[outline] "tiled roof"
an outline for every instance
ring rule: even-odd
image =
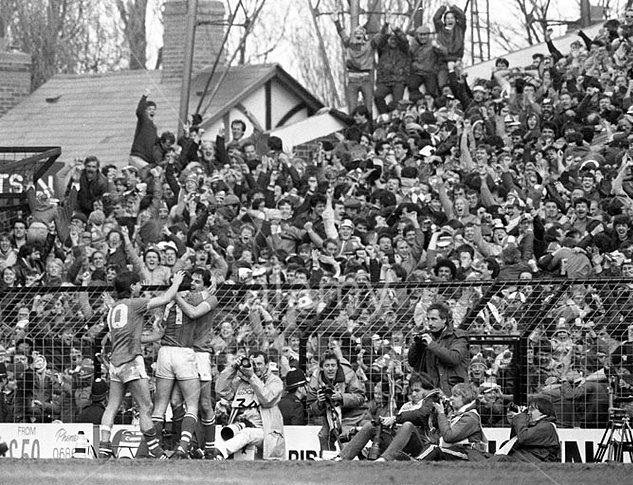
[[[5,146],[58,145],[62,147],[61,161],[65,162],[92,154],[97,156],[104,163],[125,163],[128,157],[136,122],[135,111],[139,98],[147,87],[151,92],[150,98],[158,104],[155,121],[159,131],[176,130],[179,105],[180,82],[161,84],[161,71],[121,71],[104,74],[70,75],[56,75],[0,119],[0,143]],[[277,65],[257,65],[231,68],[204,118],[218,118],[233,104],[272,77],[277,75],[290,88],[300,93],[307,103],[317,108],[321,107],[320,102],[304,89]],[[195,75],[191,88],[190,111],[195,109],[210,69]],[[214,76],[209,93],[222,73],[218,72]]]
[[[211,124],[221,117],[231,106],[233,100],[242,99],[274,76],[279,80],[289,89],[293,90],[297,95],[305,100],[307,105],[315,111],[321,108],[323,104],[288,74],[278,64],[263,64],[250,66],[240,66],[231,68],[222,83],[211,104],[206,111],[205,118],[205,124]],[[195,77],[192,81],[190,104],[192,111],[196,107],[210,73],[211,69],[207,68]],[[213,92],[215,87],[223,75],[223,70],[214,74],[208,90],[209,94]],[[201,110],[206,109],[208,101],[204,100]]]

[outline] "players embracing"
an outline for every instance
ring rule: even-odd
[[[187,458],[191,441],[197,425],[199,405],[201,393],[201,374],[205,390],[205,397],[203,405],[203,426],[205,433],[205,444],[210,437],[209,448],[213,439],[214,418],[209,394],[211,374],[209,355],[197,357],[194,348],[197,326],[206,322],[200,320],[212,311],[217,305],[217,299],[210,289],[211,276],[208,270],[196,267],[191,273],[191,290],[177,294],[174,300],[166,305],[163,316],[163,326],[159,332],[161,344],[156,363],[156,387],[152,417],[157,434],[161,435],[167,408],[171,401],[174,412],[173,424],[175,429],[180,428],[180,442],[172,458]]]

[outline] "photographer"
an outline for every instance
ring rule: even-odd
[[[326,351],[321,359],[320,371],[314,374],[309,385],[307,403],[312,424],[323,424],[319,437],[322,450],[333,450],[341,435],[348,432],[352,428],[361,425],[366,409],[364,387],[357,377],[348,361],[331,351]]]
[[[469,361],[469,353],[466,333],[453,327],[451,312],[448,306],[441,303],[434,303],[427,308],[427,324],[424,333],[415,337],[408,355],[408,362],[415,371],[428,374],[436,386],[442,389],[445,394],[450,395],[452,386],[466,381]]]
[[[432,412],[434,401],[441,395],[441,391],[435,388],[428,376],[413,374],[409,382],[410,401],[404,404],[396,416],[390,417],[382,417],[365,424],[340,453],[340,460],[351,460],[358,456],[369,440],[373,441],[380,454],[376,461],[399,460],[407,460],[412,456],[417,456],[424,448],[428,441],[429,431],[429,418]],[[398,427],[394,435],[394,426]]]
[[[418,460],[429,461],[462,460],[480,461],[485,458],[484,454],[487,442],[482,427],[481,419],[475,407],[478,389],[471,384],[462,383],[453,386],[450,404],[453,410],[447,418],[444,402],[434,402],[433,406],[437,417],[441,438],[439,445],[431,445],[418,456]]]
[[[232,410],[235,415],[234,422],[242,422],[247,426],[235,432],[234,437],[224,442],[216,441],[215,446],[212,450],[216,460],[224,460],[234,453],[251,444],[263,449],[263,459],[285,459],[285,439],[283,427],[283,417],[278,407],[283,391],[283,385],[281,379],[269,370],[268,359],[265,353],[260,351],[254,351],[249,358],[239,357],[234,364],[225,368],[219,376],[216,386],[217,397],[232,401]]]
[[[554,408],[550,399],[538,394],[530,396],[528,408],[522,412],[516,405],[508,410],[508,418],[511,422],[511,439],[497,453],[493,459],[500,461],[547,462],[560,462],[561,454],[560,441],[555,424],[556,418]]]

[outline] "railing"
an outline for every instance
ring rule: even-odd
[[[311,376],[326,349],[333,349],[349,362],[364,385],[370,408],[399,407],[407,398],[406,382],[411,372],[406,356],[415,336],[425,332],[427,307],[433,302],[444,302],[452,309],[455,328],[467,332],[470,345],[468,379],[480,386],[479,408],[485,426],[507,426],[505,406],[511,401],[524,404],[528,393],[542,392],[552,396],[561,426],[597,427],[606,423],[612,398],[615,406],[623,406],[626,397],[633,394],[633,357],[622,342],[633,339],[633,280],[597,280],[505,281],[470,281],[459,283],[411,283],[379,286],[353,281],[341,285],[312,288],[301,286],[220,286],[217,291],[219,305],[210,318],[213,323],[209,332],[199,336],[199,343],[212,351],[213,372],[217,375],[239,351],[266,350],[283,377],[290,367],[301,367]],[[107,288],[98,287],[4,288],[0,293],[0,361],[5,361],[8,379],[4,381],[4,404],[0,421],[26,422],[76,421],[90,401],[91,384],[96,377],[107,378],[107,361],[109,348],[102,295]],[[159,344],[145,344],[143,353],[150,376]],[[148,328],[163,319],[162,309],[146,315]],[[130,402],[118,419],[129,422],[134,412]],[[161,291],[156,287],[144,290]]]

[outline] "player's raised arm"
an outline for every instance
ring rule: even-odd
[[[163,306],[173,300],[176,295],[180,285],[184,278],[185,273],[183,271],[179,271],[173,276],[172,283],[170,287],[166,292],[159,296],[150,299],[148,303],[148,310]]]
[[[188,303],[184,298],[177,294],[176,299],[178,304],[184,313],[190,318],[198,318],[206,314],[216,307],[218,302],[216,297],[214,296],[207,300],[206,300],[195,306]]]

